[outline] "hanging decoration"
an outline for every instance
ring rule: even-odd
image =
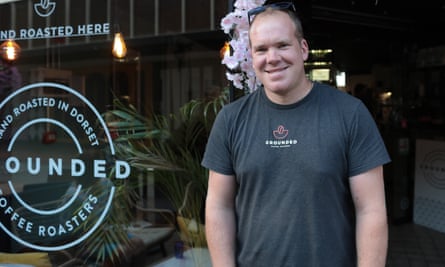
[[[221,24],[222,30],[229,35],[230,39],[229,43],[231,48],[231,53],[225,53],[222,62],[228,69],[226,73],[227,79],[231,81],[236,88],[241,89],[247,92],[251,92],[255,90],[259,82],[256,80],[254,71],[252,65],[252,60],[250,52],[248,31],[249,27],[247,12],[251,9],[262,5],[266,0],[236,0],[234,4],[234,10],[221,19]]]

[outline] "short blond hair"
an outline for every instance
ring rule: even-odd
[[[268,7],[265,11],[258,14],[253,18],[250,24],[249,33],[249,37],[250,35],[250,30],[252,26],[255,21],[257,16],[261,16],[263,14],[268,15],[272,14],[276,12],[283,12],[289,15],[289,16],[294,24],[296,29],[295,34],[296,38],[301,41],[304,37],[304,33],[301,20],[294,11],[279,9]],[[250,39],[249,42],[250,44]]]

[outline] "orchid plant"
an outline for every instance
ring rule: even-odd
[[[249,26],[247,15],[248,10],[262,5],[266,0],[236,0],[234,4],[234,10],[221,19],[221,26],[224,32],[230,36],[230,46],[233,53],[225,53],[221,63],[226,65],[228,69],[226,73],[227,79],[231,81],[236,88],[245,90],[247,92],[251,92],[255,90],[258,82],[255,77],[255,73],[252,65],[252,61],[249,44],[249,38],[248,34]]]

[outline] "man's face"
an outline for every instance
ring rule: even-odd
[[[266,92],[281,95],[285,95],[299,88],[300,83],[305,78],[304,67],[304,62],[308,56],[308,47],[307,43],[304,39],[300,40],[296,37],[296,27],[289,16],[286,12],[276,11],[258,14],[251,26],[250,33],[250,39],[253,63],[253,67],[258,78],[264,85]]]

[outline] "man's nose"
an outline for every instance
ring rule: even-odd
[[[270,62],[274,62],[278,60],[279,60],[280,56],[279,53],[280,52],[275,49],[270,49],[267,54],[267,61]]]

